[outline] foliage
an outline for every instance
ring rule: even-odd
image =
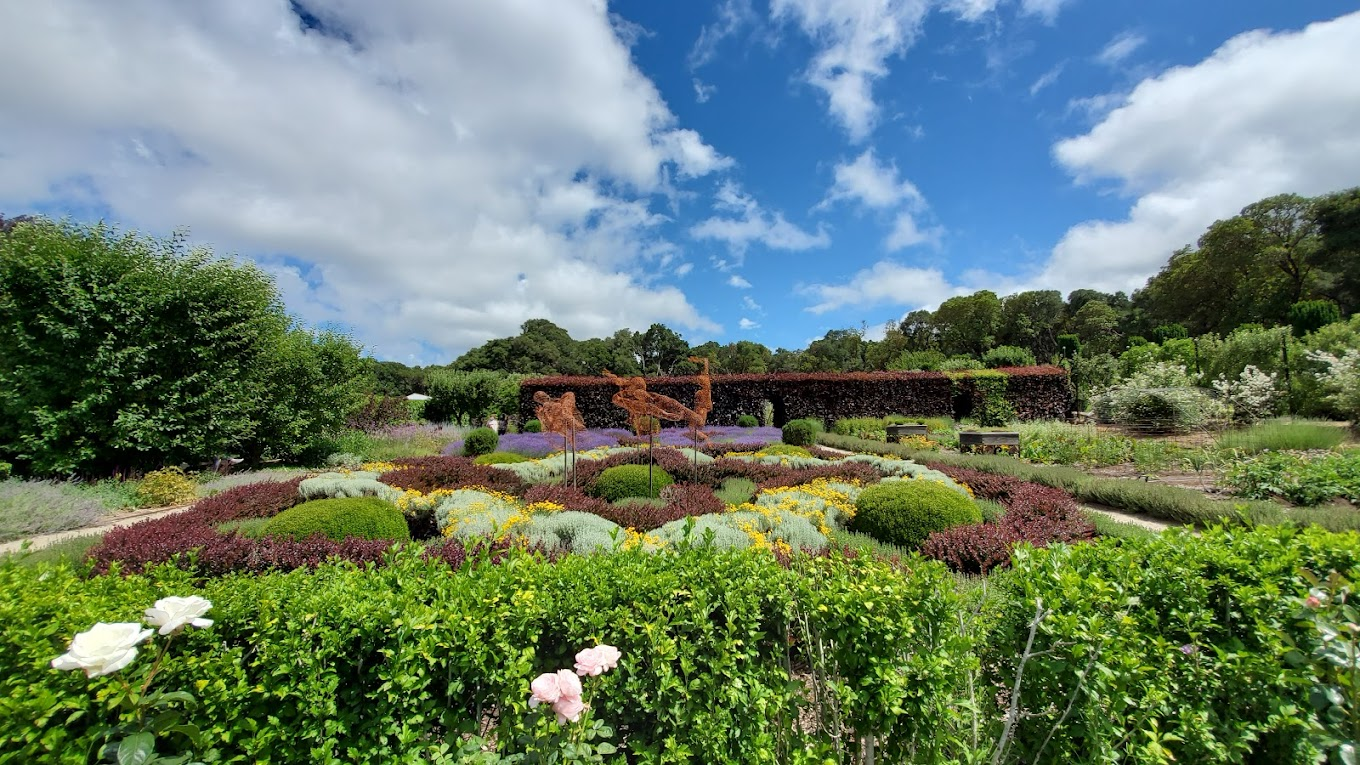
[[[1277,419],[1254,424],[1244,429],[1227,431],[1217,437],[1216,446],[1221,450],[1250,454],[1266,451],[1299,450],[1331,450],[1339,446],[1345,438],[1346,430],[1332,423],[1321,421]]]
[[[753,415],[747,414],[743,414],[738,416],[736,424],[741,427],[757,427],[760,425],[760,421]]]
[[[1225,410],[1223,405],[1198,388],[1182,366],[1162,362],[1153,364],[1129,377],[1124,382],[1093,397],[1096,415],[1104,422],[1142,427],[1156,431],[1182,431],[1203,425],[1213,419],[1223,416]]]
[[[1100,435],[1094,425],[1075,425],[1054,421],[1036,421],[1027,423],[1020,423],[1014,426],[1020,437],[1020,458],[1031,462],[1067,465],[1077,464],[1099,466],[1121,464],[1131,460],[1134,450],[1134,440],[1126,437]]]
[[[1241,496],[1262,499],[1278,496],[1298,505],[1312,506],[1340,497],[1355,503],[1360,501],[1360,451],[1351,450],[1337,453],[1311,454],[1267,451],[1250,458],[1232,462],[1225,473],[1224,482]]]
[[[410,535],[406,521],[399,509],[389,502],[375,497],[354,497],[316,500],[305,502],[282,512],[270,519],[263,529],[264,536],[281,537],[303,540],[315,534],[338,542],[351,537],[363,539],[410,540]]]
[[[782,430],[782,440],[784,444],[795,446],[808,446],[816,443],[817,430],[815,421],[806,419],[800,419],[791,421],[785,424]]]
[[[96,226],[33,221],[0,237],[0,454],[25,474],[101,473],[196,461],[234,452],[257,456],[271,446],[288,456],[300,448],[298,440],[343,422],[354,394],[365,384],[361,375],[339,375],[321,365],[331,359],[358,362],[358,349],[341,337],[291,329],[271,279],[258,268],[188,250],[182,235],[159,241]]]
[[[973,390],[973,399],[972,413],[981,427],[996,427],[1006,425],[1015,415],[1015,411],[1007,399],[1006,395],[1010,376],[1002,372],[976,372],[968,378]]]
[[[350,414],[346,422],[347,427],[366,431],[404,424],[413,419],[413,405],[419,402],[409,401],[403,396],[384,396],[371,393],[360,407]]]
[[[528,461],[530,458],[524,455],[513,452],[495,451],[477,456],[474,460],[474,464],[483,465],[506,464],[518,463]]]
[[[527,433],[537,433],[542,432],[542,423],[536,419],[530,419],[523,424],[522,432]]]
[[[745,478],[728,478],[723,481],[721,487],[714,492],[718,499],[726,505],[737,505],[752,500],[758,488],[755,482]]]
[[[1352,600],[1352,582],[1336,570],[1329,571],[1324,579],[1305,569],[1301,574],[1309,586],[1307,597],[1297,596],[1292,600],[1300,634],[1285,630],[1282,635],[1288,650],[1283,657],[1288,665],[1310,669],[1314,680],[1308,696],[1314,714],[1308,732],[1313,743],[1325,756],[1326,762],[1341,763],[1354,762],[1360,752],[1360,659],[1360,614]]]
[[[1288,319],[1295,335],[1301,337],[1310,333],[1324,326],[1341,320],[1341,314],[1337,305],[1329,300],[1309,300],[1296,303],[1290,306]]]
[[[499,437],[495,430],[488,428],[476,428],[465,436],[463,442],[463,455],[469,457],[475,457],[495,452],[499,441]]]
[[[378,480],[395,488],[415,490],[427,494],[437,489],[455,489],[470,486],[479,486],[504,492],[517,494],[523,491],[525,483],[512,472],[491,466],[477,465],[467,458],[459,457],[425,457],[395,460],[399,469],[382,474]]]
[[[960,525],[981,522],[980,512],[971,499],[941,484],[926,480],[907,480],[881,483],[861,491],[855,502],[856,512],[850,524],[850,530],[868,534],[878,540],[913,549],[920,546],[931,533]]]
[[[74,485],[51,481],[24,481],[17,479],[0,480],[0,542],[15,540],[92,525],[105,514],[106,508],[98,499],[78,490]]]
[[[1314,351],[1308,354],[1309,359],[1326,364],[1327,368],[1318,377],[1328,392],[1328,399],[1346,418],[1360,422],[1360,350],[1348,350],[1340,357],[1324,352]]]
[[[593,489],[595,495],[607,501],[614,501],[630,497],[659,497],[664,489],[675,481],[665,469],[643,465],[618,465],[605,469],[595,480]]]
[[[177,467],[168,467],[148,473],[138,482],[136,492],[139,505],[145,507],[163,507],[188,503],[197,498],[197,486],[195,481],[185,475],[184,471]]]
[[[1237,422],[1254,423],[1275,413],[1279,396],[1276,387],[1276,377],[1274,373],[1268,375],[1248,364],[1235,382],[1222,377],[1213,382],[1213,388],[1231,408],[1233,420]]]
[[[1006,345],[1001,345],[990,349],[982,355],[982,363],[987,368],[1032,366],[1036,364],[1035,355],[1029,349]]]
[[[496,414],[512,414],[522,411],[519,396],[520,375],[489,371],[466,372],[462,371],[436,370],[428,375],[428,389],[431,399],[425,402],[424,417],[433,422],[466,423],[475,424],[485,421],[488,416]],[[532,412],[532,405],[523,411]]]

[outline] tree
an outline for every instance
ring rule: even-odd
[[[411,367],[396,361],[380,361],[369,359],[369,371],[374,381],[373,392],[379,395],[393,397],[404,397],[413,393],[426,393],[426,372],[418,367]]]
[[[1094,354],[1106,354],[1112,352],[1119,339],[1118,327],[1119,323],[1118,315],[1115,310],[1102,301],[1097,300],[1084,303],[1071,322],[1072,328],[1083,346]]]
[[[514,413],[518,411],[518,384],[522,376],[508,373],[486,370],[467,372],[447,370],[432,371],[429,377],[429,394],[432,398],[425,404],[425,417],[431,421],[461,424],[478,424],[493,414]]]
[[[639,342],[640,365],[644,374],[661,375],[670,375],[680,362],[686,360],[689,353],[689,346],[678,333],[659,323],[654,323],[642,335]]]
[[[717,353],[721,373],[730,374],[760,374],[769,371],[771,367],[772,353],[765,345],[753,341],[743,340],[723,346]]]
[[[899,323],[898,328],[903,336],[905,343],[905,350],[916,351],[935,350],[939,348],[939,332],[933,312],[921,309],[909,312]]]
[[[843,372],[860,371],[865,368],[864,356],[865,348],[862,329],[839,329],[828,331],[823,338],[812,342],[804,352],[800,364],[801,370],[811,372],[839,371]]]
[[[1029,350],[1037,359],[1046,361],[1058,351],[1057,338],[1065,307],[1061,294],[1055,290],[1037,290],[1023,292],[1005,297],[1002,301],[999,341],[1003,344],[1021,347]]]
[[[1320,273],[1319,293],[1335,300],[1345,315],[1360,309],[1360,186],[1324,196],[1313,200],[1313,215],[1318,227],[1319,243],[1312,256]]]
[[[311,375],[279,389],[280,359],[314,353],[313,359],[338,359],[336,370],[357,370],[358,349],[336,337],[318,337],[310,349],[291,328],[271,279],[257,267],[214,257],[207,250],[189,250],[182,235],[156,240],[107,228],[35,219],[0,235],[0,456],[26,472],[47,475],[100,475],[182,462],[196,462],[258,446],[277,425],[260,402],[281,398],[315,429],[349,413],[325,409],[343,407],[349,393]]]
[[[1318,226],[1313,217],[1314,209],[1310,200],[1295,194],[1284,194],[1265,199],[1243,208],[1241,216],[1253,223],[1256,256],[1273,265],[1285,278],[1284,294],[1288,299],[1285,307],[1303,300],[1306,292],[1310,289],[1316,251],[1319,247]]]
[[[933,322],[939,331],[940,350],[948,355],[968,355],[979,356],[994,345],[1001,322],[1001,301],[993,291],[983,290],[968,296],[959,296],[945,300],[934,313]]]

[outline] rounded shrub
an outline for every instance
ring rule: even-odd
[[[513,452],[496,451],[478,456],[474,459],[474,464],[484,465],[518,463],[528,461],[529,457]]]
[[[472,430],[464,439],[463,448],[463,455],[469,457],[475,457],[495,452],[499,442],[499,436],[495,430],[483,427]]]
[[[927,480],[885,481],[861,491],[856,501],[856,513],[850,524],[851,530],[867,534],[880,541],[916,549],[932,533],[962,525],[982,523],[981,511],[970,498],[942,484]]]
[[[1004,345],[992,348],[985,353],[982,358],[983,365],[990,369],[1004,367],[1017,367],[1032,366],[1037,363],[1034,355],[1029,349],[1013,346]]]
[[[136,494],[139,506],[146,507],[159,507],[186,504],[197,499],[197,487],[195,482],[185,474],[183,470],[177,467],[168,467],[145,474],[138,484]]]
[[[813,421],[805,419],[791,420],[783,427],[781,440],[785,444],[797,446],[808,446],[815,443],[817,430]]]
[[[594,492],[596,496],[610,502],[630,497],[659,497],[662,490],[673,483],[672,475],[656,465],[651,468],[651,488],[649,492],[649,465],[628,464],[611,467],[603,471],[595,481]]]
[[[744,414],[737,417],[737,425],[740,427],[755,427],[759,426],[759,421],[754,415]]]
[[[540,420],[536,419],[530,419],[523,424],[522,432],[529,433],[535,433],[542,432],[542,424]]]
[[[298,541],[318,534],[335,541],[341,541],[347,538],[409,540],[410,532],[405,518],[395,505],[375,497],[356,497],[309,501],[288,509],[269,520],[261,531],[264,536],[288,537]]]

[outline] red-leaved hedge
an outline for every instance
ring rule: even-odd
[[[398,459],[391,461],[400,468],[381,475],[378,480],[396,488],[416,490],[426,494],[436,489],[456,489],[471,486],[479,486],[514,495],[520,495],[526,487],[525,482],[512,472],[487,465],[477,465],[470,458],[454,456],[430,456]]]
[[[774,407],[777,426],[795,418],[813,417],[829,422],[846,417],[894,414],[968,416],[971,412],[971,392],[966,372],[954,380],[938,372],[864,372],[856,373],[797,373],[718,375],[710,377],[713,407],[707,420],[714,425],[734,425],[742,414],[758,415],[768,400]],[[540,390],[556,396],[573,391],[578,409],[589,428],[627,427],[627,414],[610,400],[619,388],[607,378],[587,376],[553,376],[524,379],[520,385],[520,412],[534,412],[533,395]],[[1067,372],[1060,367],[1042,366],[1000,369],[1010,377],[1006,397],[1021,419],[1066,417],[1073,399]],[[693,403],[698,386],[696,377],[656,377],[647,379],[648,390],[670,397],[688,405]]]
[[[965,573],[984,574],[994,568],[1009,565],[1011,552],[1018,543],[1027,542],[1040,547],[1056,542],[1073,542],[1087,540],[1094,536],[1095,528],[1081,513],[1078,505],[1071,496],[1060,490],[1011,477],[935,464],[934,468],[969,486],[977,497],[998,502],[1007,508],[1006,514],[995,521],[956,527],[929,535],[919,551],[924,555],[940,560],[954,570]]]

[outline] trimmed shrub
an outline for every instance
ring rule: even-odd
[[[649,465],[618,465],[604,470],[594,482],[594,495],[611,502],[630,497],[660,497],[662,490],[674,483],[671,475],[659,465],[650,468],[651,478],[649,491]]]
[[[942,484],[926,480],[906,480],[880,483],[862,490],[856,500],[856,513],[850,524],[850,530],[868,534],[881,541],[914,549],[920,546],[932,533],[965,524],[976,524],[982,521],[980,512],[971,499]]]
[[[366,459],[361,455],[349,452],[335,452],[326,457],[325,464],[327,467],[354,470],[360,469]]]
[[[184,504],[197,499],[197,484],[178,467],[167,467],[146,474],[137,485],[136,494],[139,506],[144,507],[161,507]]]
[[[316,534],[338,542],[348,538],[397,540],[406,541],[410,539],[409,529],[401,512],[395,505],[374,497],[357,497],[309,501],[286,510],[268,521],[261,533],[266,536],[304,540]]]
[[[760,425],[760,421],[754,415],[744,414],[738,417],[736,424],[740,427],[757,427]]]
[[[536,419],[531,419],[526,421],[521,429],[522,432],[529,433],[537,433],[542,432],[542,424],[540,420]]]
[[[797,446],[785,443],[779,444],[771,444],[760,449],[757,453],[763,456],[786,456],[811,457],[811,454],[805,446]]]
[[[1036,365],[1036,361],[1033,353],[1027,349],[1021,347],[1004,345],[995,347],[985,353],[981,359],[984,366],[991,369],[1005,367],[1023,367]]]
[[[477,428],[468,433],[463,442],[463,456],[473,457],[491,453],[496,450],[499,440],[497,432],[489,428]]]
[[[782,430],[782,443],[789,445],[806,447],[815,444],[818,431],[813,421],[806,419],[798,419],[786,423]]]
[[[436,489],[455,489],[470,486],[480,486],[511,494],[518,495],[524,490],[526,483],[509,470],[486,465],[476,465],[473,461],[463,457],[440,457],[403,458],[392,460],[400,469],[383,473],[378,480],[391,486],[403,489],[412,489],[427,494]]]
[[[474,464],[480,465],[511,464],[529,461],[531,459],[524,455],[513,452],[492,452],[478,456],[473,460]]]

